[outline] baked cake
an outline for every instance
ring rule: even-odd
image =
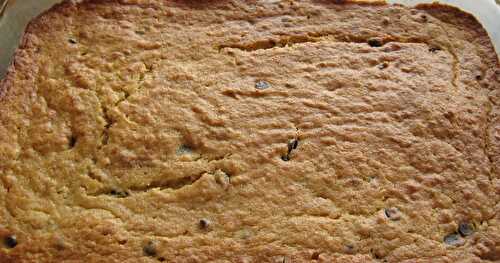
[[[186,1],[176,0],[90,0],[77,3],[68,1],[57,5],[30,23],[6,77],[1,83],[0,138],[0,262],[464,262],[500,262],[500,71],[498,59],[487,33],[474,17],[457,9],[437,4],[408,7],[384,4],[310,0],[295,1],[255,0]]]

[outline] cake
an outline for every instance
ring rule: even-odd
[[[60,3],[30,22],[7,74],[0,84],[0,262],[425,262],[500,262],[500,69],[497,55],[485,30],[473,16],[450,6],[435,4],[413,6],[314,0],[291,1],[92,0]]]

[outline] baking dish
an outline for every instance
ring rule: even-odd
[[[4,76],[27,23],[33,18],[56,3],[61,2],[61,0],[0,0],[0,8],[3,9],[0,16],[0,79]],[[437,2],[439,2],[459,7],[464,10],[473,14],[483,25],[487,30],[495,46],[497,54],[500,54],[500,1],[496,0],[477,0],[473,1],[467,0],[442,0]],[[387,3],[395,3],[407,5],[416,5],[420,3],[431,3],[437,1],[431,0],[388,0]]]

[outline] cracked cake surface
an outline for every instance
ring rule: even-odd
[[[30,22],[8,73],[0,85],[0,262],[459,262],[500,262],[500,71],[498,59],[486,32],[474,17],[454,8],[436,4],[407,7],[395,5],[309,0],[287,1],[90,0],[79,3],[64,1]]]

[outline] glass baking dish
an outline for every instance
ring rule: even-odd
[[[21,37],[28,22],[39,14],[62,0],[0,0],[0,79],[4,76]],[[456,6],[474,15],[483,25],[487,30],[496,48],[497,54],[500,54],[500,0],[442,0],[437,2]],[[397,3],[407,5],[416,5],[420,3],[429,3],[436,2],[436,0],[387,0],[388,3]],[[363,0],[366,1],[371,1],[375,2],[376,0]]]

